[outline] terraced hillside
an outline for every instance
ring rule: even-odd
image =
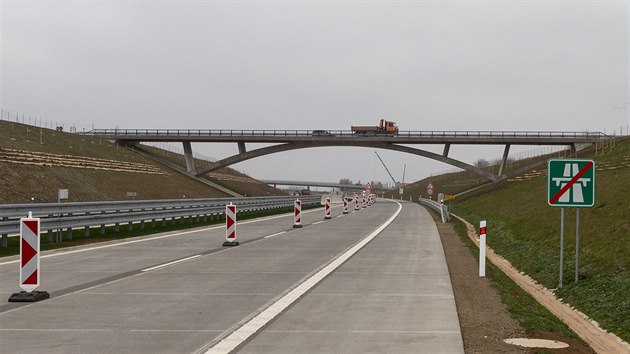
[[[127,192],[136,192],[135,199],[193,198],[225,197],[225,193],[217,190],[135,153],[133,149],[121,147],[111,142],[90,137],[0,120],[0,203],[29,203],[33,197],[38,202],[57,202],[58,189],[69,189],[69,201],[122,200],[129,198]],[[248,196],[269,195],[282,195],[281,191],[259,182],[233,170],[226,168],[215,172],[222,178],[214,178],[213,181],[237,192]]]

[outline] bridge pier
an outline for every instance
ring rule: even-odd
[[[502,160],[498,174],[498,177],[501,178],[506,164],[508,158],[509,152],[511,146],[510,144],[506,144],[504,151]]]
[[[189,141],[182,141],[183,145],[185,158],[186,166],[187,171],[192,174],[195,174],[195,165],[194,158],[192,152],[191,142]]]
[[[442,156],[444,157],[448,157],[448,154],[450,150],[450,145],[452,144],[445,144]]]
[[[237,142],[239,154],[243,154],[247,152],[246,151],[245,142],[244,142],[238,141],[240,142]]]

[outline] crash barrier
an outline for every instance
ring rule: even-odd
[[[231,203],[237,206],[239,214],[252,212],[294,207],[295,197],[290,196],[282,197],[219,198],[203,199],[186,199],[127,201],[80,202],[60,203],[5,204],[0,206],[0,233],[5,246],[7,235],[18,234],[20,230],[20,218],[25,216],[32,212],[33,217],[41,218],[41,232],[60,230],[66,229],[70,231],[74,228],[84,228],[89,235],[89,228],[100,226],[103,233],[106,225],[119,225],[125,223],[139,223],[143,226],[145,221],[151,221],[191,217],[205,217],[225,214],[225,206]],[[301,196],[302,206],[319,206],[321,197],[317,196]]]
[[[448,206],[433,200],[421,198],[419,198],[419,203],[422,205],[427,206],[433,209],[439,213],[440,213],[442,220],[443,223],[450,221],[450,214],[448,211]]]

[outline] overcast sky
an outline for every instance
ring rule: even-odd
[[[406,2],[163,1],[1,1],[1,42],[0,105],[3,109],[82,128],[301,129],[347,129],[354,124],[375,124],[381,117],[398,122],[401,130],[552,130],[625,132],[629,123],[628,74],[628,2],[608,2],[463,2]],[[238,169],[260,179],[339,180],[390,180],[370,148],[316,148],[271,155],[234,165]],[[407,183],[452,166],[415,156],[384,150],[380,153],[397,180],[402,179],[403,165],[407,165]],[[471,163],[480,157],[491,159],[501,156],[502,147],[486,148],[452,147],[451,156]],[[236,145],[193,144],[193,150],[219,159],[237,152]],[[432,151],[441,151],[442,147],[422,147]]]

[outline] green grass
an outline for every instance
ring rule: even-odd
[[[494,266],[491,262],[486,262],[486,277],[495,289],[497,289],[501,297],[503,303],[507,306],[511,316],[519,321],[524,328],[530,330],[537,329],[560,334],[577,340],[581,340],[570,328],[536,301],[536,300],[523,290],[506,275],[500,270]],[[463,223],[455,219],[455,223],[454,228],[460,238],[469,248],[478,262],[479,255],[476,247],[467,235],[467,230]]]
[[[565,209],[564,286],[556,291],[557,296],[586,314],[606,329],[616,334],[626,341],[630,340],[630,203],[627,184],[630,178],[630,142],[618,142],[614,149],[594,158],[598,167],[596,203],[594,207],[580,210],[580,278],[578,284],[574,284],[575,270],[575,209]],[[476,225],[482,219],[488,220],[488,245],[511,262],[515,267],[531,276],[545,286],[552,289],[558,287],[559,258],[560,210],[546,205],[546,176],[511,184],[504,188],[458,204],[452,210]]]
[[[52,242],[48,242],[48,233],[41,233],[40,237],[41,241],[40,247],[42,251],[76,246],[94,243],[130,238],[154,234],[188,229],[224,223],[225,215],[216,215],[211,219],[209,215],[206,222],[203,221],[203,216],[198,223],[196,217],[188,218],[176,219],[174,224],[171,220],[166,220],[166,225],[162,226],[162,220],[156,220],[154,228],[150,221],[145,223],[144,229],[140,229],[140,224],[133,224],[132,230],[129,230],[127,224],[121,224],[117,233],[114,226],[107,226],[104,234],[100,234],[100,228],[94,228],[90,230],[90,236],[85,236],[84,228],[76,229],[72,230],[72,238],[68,237],[68,233],[64,229],[62,242],[56,242],[56,233],[52,235]],[[251,212],[239,213],[237,217],[239,221],[291,212],[294,207],[287,207],[271,210],[267,210]],[[0,246],[0,258],[19,254],[19,237],[10,237],[6,248]],[[318,208],[319,206],[303,206],[303,210]]]

